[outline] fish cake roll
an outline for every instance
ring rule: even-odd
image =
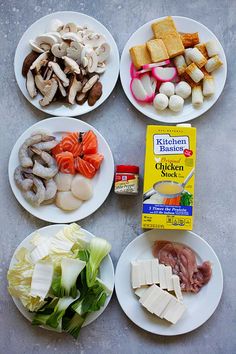
[[[208,97],[214,95],[215,91],[215,87],[214,80],[213,76],[209,75],[205,75],[203,81],[203,96]]]
[[[214,71],[223,65],[223,63],[220,59],[218,55],[216,55],[214,56],[209,59],[208,60],[205,66],[205,70],[206,69],[208,73],[210,73]]]
[[[200,108],[202,106],[203,102],[203,96],[202,89],[200,85],[193,87],[192,90],[192,105],[196,108]]]
[[[211,40],[207,42],[205,43],[207,44],[205,44],[207,52],[209,57],[212,57],[218,54],[219,54],[219,47],[216,41],[215,40]]]
[[[197,47],[193,48],[189,53],[189,56],[190,60],[196,64],[199,68],[203,67],[207,62],[207,60],[199,50],[199,49],[195,48]]]
[[[185,72],[190,76],[193,81],[197,83],[201,81],[202,80],[204,76],[203,72],[199,69],[195,63],[190,64],[186,69]]]
[[[185,50],[184,55],[186,64],[189,65],[193,62],[192,61],[189,56],[189,55],[192,50],[192,48],[188,48],[186,49]]]
[[[187,68],[187,63],[186,65],[185,59],[183,55],[180,55],[174,58],[174,63],[176,67],[178,74],[180,75],[184,73],[186,68]]]

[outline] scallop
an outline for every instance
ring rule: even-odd
[[[71,186],[71,191],[72,193],[75,197],[85,201],[91,198],[93,194],[93,190],[91,181],[81,175],[77,175],[73,178]]]
[[[57,207],[63,210],[68,211],[72,211],[77,209],[81,206],[82,202],[82,201],[77,198],[73,195],[71,191],[66,191],[64,192],[59,192],[57,193],[55,203]]]
[[[73,175],[69,174],[66,174],[59,172],[54,178],[55,181],[57,186],[57,190],[65,192],[66,191],[70,191],[71,187],[71,184],[73,179]]]

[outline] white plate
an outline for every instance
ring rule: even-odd
[[[114,269],[112,261],[110,255],[109,255],[104,258],[101,264],[100,269],[100,278],[109,288],[113,293],[114,285]],[[30,242],[36,232],[34,231],[21,242],[18,246],[13,255],[10,263],[9,268],[10,270],[17,262],[15,257],[17,253],[20,248],[24,247],[30,250],[33,249],[33,245]],[[67,225],[51,225],[41,228],[37,230],[43,237],[53,237],[56,233],[60,231],[62,227]],[[112,292],[107,298],[105,304],[100,310],[95,312],[88,315],[83,325],[83,327],[87,326],[94,321],[103,313],[107,306],[112,296]],[[12,297],[13,300],[16,306],[23,316],[31,322],[34,315],[26,309],[18,298]],[[86,230],[82,229],[84,231],[85,235],[91,238],[95,236]],[[47,327],[45,328],[52,330],[51,328]],[[44,328],[43,326],[40,327]]]
[[[89,124],[74,118],[60,117],[55,117],[43,120],[35,124],[26,130],[17,140],[12,150],[9,161],[8,170],[10,185],[15,196],[19,203],[29,212],[40,219],[54,223],[67,223],[80,220],[90,215],[100,207],[106,199],[112,186],[114,175],[114,162],[112,153],[106,141],[98,131]],[[68,212],[62,210],[56,207],[55,204],[49,205],[42,205],[38,207],[34,207],[25,200],[21,192],[16,185],[14,179],[14,170],[19,165],[18,152],[20,147],[23,143],[31,134],[31,133],[39,129],[44,129],[49,131],[54,135],[61,138],[61,134],[70,131],[87,131],[91,129],[96,134],[98,141],[98,146],[99,152],[105,156],[100,169],[92,180],[94,193],[93,197],[89,200],[83,203],[79,209]]]
[[[178,335],[192,331],[203,324],[214,312],[221,298],[223,287],[223,276],[220,263],[215,253],[206,241],[194,233],[186,231],[151,230],[141,235],[132,241],[124,250],[118,262],[115,277],[115,287],[118,300],[123,310],[130,319],[138,326],[149,332],[156,334],[169,336],[174,335]],[[141,305],[131,286],[130,271],[130,261],[137,259],[144,259],[153,258],[152,253],[152,245],[155,240],[166,240],[183,244],[194,250],[197,258],[197,263],[201,263],[204,261],[210,261],[212,265],[212,276],[208,284],[203,287],[198,294],[187,294],[183,293],[184,301],[187,309],[182,318],[174,325],[151,314],[144,308]]]
[[[224,51],[220,43],[216,37],[207,27],[200,23],[189,18],[177,16],[172,16],[175,22],[178,32],[199,32],[200,42],[202,43],[215,38],[220,49],[219,56],[223,62],[223,66],[213,73],[215,80],[216,91],[213,97],[205,100],[201,108],[198,109],[193,107],[191,103],[191,98],[185,101],[183,112],[175,113],[168,109],[162,112],[156,111],[152,104],[148,104],[140,105],[133,97],[130,90],[130,69],[131,61],[129,53],[129,48],[144,43],[148,40],[153,37],[151,26],[151,24],[157,20],[150,21],[138,29],[129,39],[125,46],[121,57],[120,74],[121,82],[126,95],[132,104],[142,113],[146,116],[160,122],[171,123],[177,123],[189,121],[201,115],[211,108],[218,99],[222,92],[225,84],[227,72],[227,64]]]
[[[116,84],[119,72],[119,54],[117,46],[110,32],[99,22],[95,19],[82,13],[67,11],[53,13],[39,19],[30,26],[23,35],[17,47],[14,60],[14,68],[16,80],[21,91],[29,102],[42,111],[55,116],[78,116],[84,114],[93,110],[99,106],[108,98]],[[21,72],[23,62],[27,54],[29,54],[31,50],[29,43],[29,39],[34,39],[39,35],[43,34],[48,31],[48,25],[52,19],[59,19],[65,23],[74,22],[80,25],[87,25],[99,33],[104,34],[111,48],[111,53],[107,63],[107,68],[104,74],[102,74],[100,80],[103,86],[103,93],[100,99],[96,102],[94,106],[89,106],[87,102],[81,106],[76,104],[72,105],[60,103],[51,103],[49,106],[43,107],[39,104],[40,97],[39,93],[34,99],[30,97],[26,88],[26,81]]]

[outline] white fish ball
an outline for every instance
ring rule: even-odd
[[[55,203],[57,207],[61,209],[66,211],[70,211],[78,209],[81,206],[82,202],[82,201],[77,198],[73,195],[71,191],[67,191],[65,192],[59,192],[57,193]]]
[[[74,196],[79,199],[83,200],[87,200],[91,198],[93,194],[93,190],[91,181],[83,176],[78,174],[73,178],[71,186],[71,191]]]
[[[169,102],[169,106],[170,110],[175,111],[173,112],[178,112],[182,111],[184,103],[184,99],[181,97],[177,95],[174,95],[170,97]]]
[[[174,95],[175,91],[175,88],[173,83],[171,82],[164,82],[166,83],[162,83],[159,89],[159,92],[169,97],[173,95]]]
[[[71,189],[71,185],[73,177],[74,176],[70,174],[66,174],[59,172],[58,172],[54,178],[54,180],[57,186],[57,190],[60,191],[69,191]]]
[[[159,110],[163,110],[167,108],[168,104],[168,97],[164,94],[160,93],[156,95],[154,99],[153,104],[155,108],[155,109]]]
[[[176,86],[175,90],[176,94],[177,95],[183,98],[184,99],[188,98],[191,94],[191,87],[188,83],[184,81],[180,81]]]

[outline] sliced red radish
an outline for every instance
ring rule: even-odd
[[[148,69],[152,70],[151,69],[156,67],[160,67],[170,64],[170,60],[168,58],[167,60],[160,62],[156,63],[146,64],[142,66],[142,69]]]
[[[130,75],[132,79],[137,77],[138,76],[138,72],[133,63],[131,63],[130,68]]]
[[[152,69],[152,73],[153,77],[154,77],[158,80],[164,82],[170,81],[174,80],[177,74],[177,71],[175,67],[164,67],[166,68],[160,67],[156,67]]]

